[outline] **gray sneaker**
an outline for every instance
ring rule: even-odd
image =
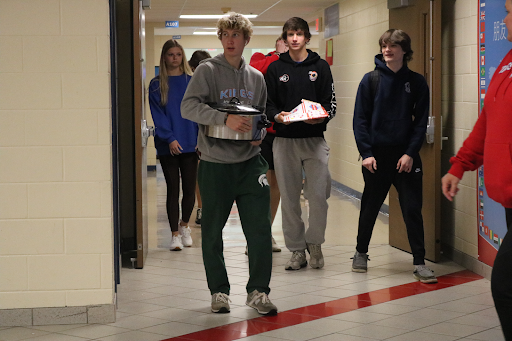
[[[307,243],[307,249],[310,255],[310,265],[312,268],[319,269],[323,267],[324,265],[324,260],[323,255],[321,249],[321,245],[319,244],[313,244]]]
[[[366,273],[367,271],[367,263],[369,259],[369,257],[367,254],[363,254],[356,251],[354,255],[355,256],[350,259],[353,259],[352,270],[353,272]]]
[[[305,251],[294,251],[290,260],[286,263],[285,268],[285,270],[298,270],[302,268],[307,266],[307,262],[306,258]]]
[[[413,277],[423,283],[429,283],[429,284],[438,282],[436,277],[434,276],[433,271],[424,265],[417,265],[416,268],[413,273]]]
[[[220,292],[212,295],[212,299],[211,308],[212,312],[217,313],[229,313],[230,311],[230,306],[229,304],[230,300],[228,295]]]
[[[266,293],[261,293],[255,290],[248,294],[247,298],[246,305],[255,309],[262,315],[276,315],[278,311],[276,306],[271,302]]]

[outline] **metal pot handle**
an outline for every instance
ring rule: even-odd
[[[229,100],[229,104],[232,104],[241,105],[241,104],[240,100],[236,97],[232,97],[230,101]]]
[[[259,122],[258,120],[257,126],[257,129],[261,129],[270,127],[272,124],[267,118],[265,114],[261,114],[261,118]]]

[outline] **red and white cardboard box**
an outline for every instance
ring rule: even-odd
[[[302,99],[301,103],[291,111],[289,115],[284,116],[284,122],[291,122],[304,121],[308,120],[328,117],[327,111],[323,108],[321,104],[314,102],[308,100]]]

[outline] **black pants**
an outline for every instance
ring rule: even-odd
[[[195,201],[195,193],[198,159],[197,154],[194,152],[175,155],[163,155],[159,156],[167,187],[167,195],[166,206],[169,223],[172,232],[178,232],[179,216],[179,197],[180,191],[179,187],[181,174],[182,190],[182,200],[181,204],[182,210],[182,221],[188,222],[194,207]]]
[[[506,341],[512,341],[512,236],[509,235],[512,225],[512,208],[505,208],[506,216],[507,230],[508,230],[498,251],[494,264],[491,277],[491,290],[496,310],[498,314],[504,335]]]
[[[397,166],[398,161],[404,154],[404,148],[388,147],[372,149],[377,165],[377,170],[373,173],[362,167],[365,184],[361,202],[356,251],[363,253],[367,252],[374,226],[380,209],[393,183],[399,195],[399,201],[407,231],[409,241],[413,256],[413,265],[419,265],[424,264],[425,251],[424,244],[424,231],[422,215],[422,164],[419,155],[413,157],[413,166],[410,173],[398,173]]]

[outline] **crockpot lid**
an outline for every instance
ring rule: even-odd
[[[229,103],[206,103],[212,108],[220,111],[225,112],[236,114],[260,114],[263,112],[254,106],[242,105],[237,97],[233,97]]]

